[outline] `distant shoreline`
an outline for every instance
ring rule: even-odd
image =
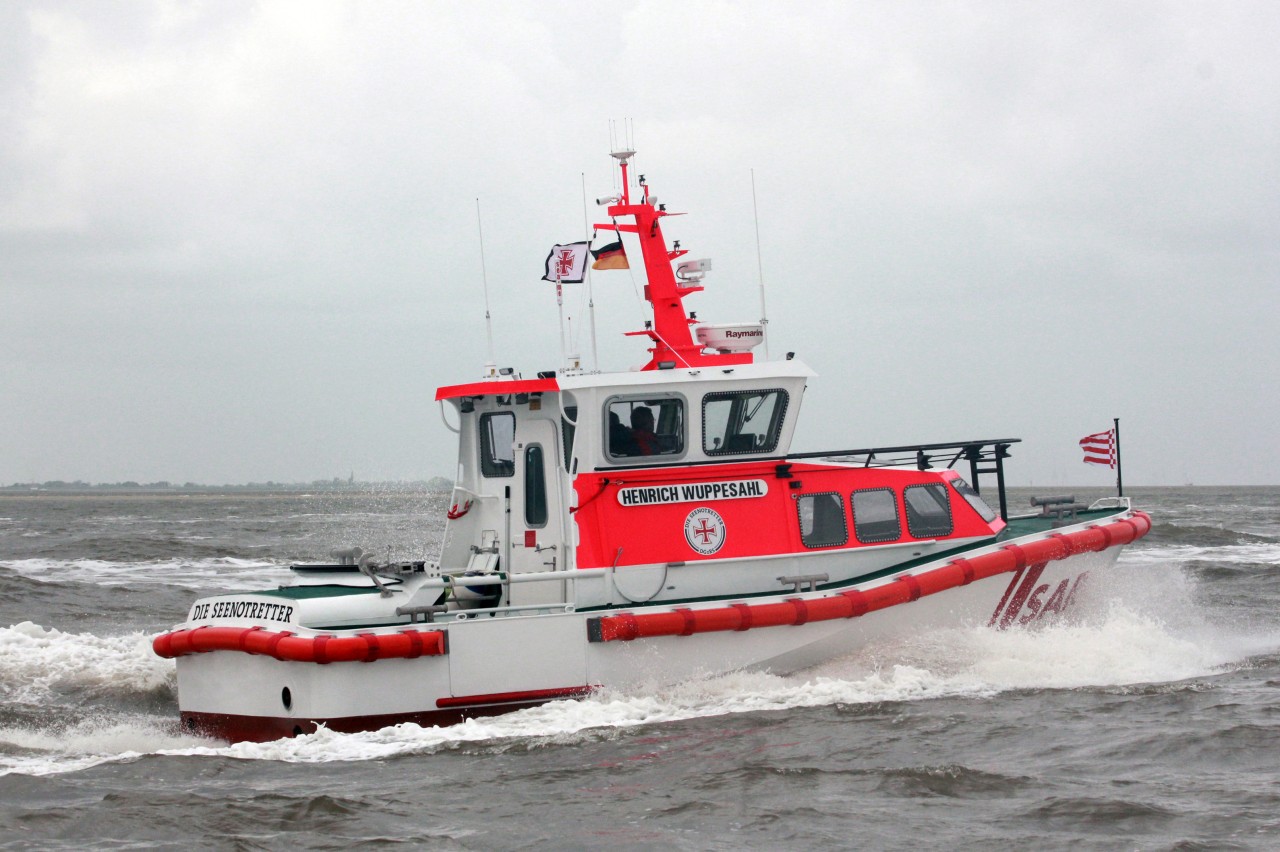
[[[65,497],[92,496],[182,496],[323,495],[384,493],[447,493],[454,484],[438,479],[426,481],[398,482],[345,482],[339,485],[329,484],[259,483],[224,485],[201,485],[191,484],[175,485],[143,484],[87,484],[79,483],[60,485],[41,483],[28,483],[0,486],[0,498],[51,496]]]
[[[232,496],[236,497],[369,495],[374,494],[446,494],[452,491],[454,485],[441,477],[426,481],[396,482],[344,482],[340,484],[258,483],[224,485],[90,484],[77,483],[61,485],[42,484],[17,484],[0,486],[0,499],[51,497],[95,497]],[[1008,484],[1009,491],[1021,496],[1030,493],[1060,493],[1078,492],[1090,499],[1115,493],[1113,488],[1096,485],[1022,485]],[[1125,489],[1129,493],[1178,490],[1271,489],[1280,485],[1238,485],[1185,484],[1181,485],[1135,485]]]

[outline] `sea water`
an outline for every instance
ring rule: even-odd
[[[180,621],[199,594],[270,587],[288,580],[290,561],[325,560],[332,548],[356,545],[397,558],[431,558],[439,545],[447,499],[435,493],[349,491],[314,494],[0,495],[0,848],[123,848],[330,849],[390,845],[448,849],[539,848],[1274,849],[1280,842],[1280,488],[1132,489],[1135,504],[1154,515],[1152,534],[1126,550],[1111,581],[1099,585],[1074,619],[1030,630],[992,631],[981,623],[878,644],[791,676],[742,672],[707,681],[613,691],[442,728],[401,725],[363,734],[319,733],[273,743],[232,745],[185,735],[178,727],[173,663],[150,653],[150,637]]]

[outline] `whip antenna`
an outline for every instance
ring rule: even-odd
[[[491,377],[496,375],[496,367],[489,300],[489,293],[487,285],[487,274],[485,262],[483,234],[480,212],[480,201],[476,198],[477,223],[479,236],[479,243],[482,272],[482,280],[485,308],[485,319],[488,348],[488,361],[485,366],[485,376]]]
[[[589,321],[591,339],[592,361],[592,368],[598,372],[600,368],[598,355],[596,331],[596,322],[593,295],[591,267],[587,265],[586,274],[586,291],[588,303]],[[584,232],[588,240],[588,246],[594,237],[594,232],[590,229],[585,184],[585,173],[580,173],[582,185],[583,211],[584,217]]]
[[[758,213],[754,175],[754,169],[750,169],[751,179],[757,253],[761,310],[762,339],[764,346],[765,361],[769,359],[768,331],[767,327],[768,323],[765,296],[765,286],[763,272]]]

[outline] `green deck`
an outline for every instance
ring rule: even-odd
[[[355,587],[331,585],[309,585],[307,586],[296,586],[282,587],[272,590],[252,592],[256,595],[278,597],[292,600],[297,600],[355,595],[380,594],[379,589],[372,587]]]
[[[1057,522],[1061,526],[1068,526],[1080,523],[1097,522],[1121,513],[1124,509],[1111,507],[1102,509],[1077,511],[1074,519],[1067,518],[1060,522],[1055,518],[1040,515],[1010,518],[1006,530],[1002,532],[998,540],[1002,541],[1027,535],[1053,531]]]

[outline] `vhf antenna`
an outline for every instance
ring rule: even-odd
[[[477,223],[479,236],[479,243],[482,272],[482,280],[485,308],[485,318],[488,349],[488,360],[485,366],[484,373],[486,377],[496,376],[496,366],[489,299],[489,293],[487,283],[487,272],[485,262],[484,244],[479,199],[476,198]]]

